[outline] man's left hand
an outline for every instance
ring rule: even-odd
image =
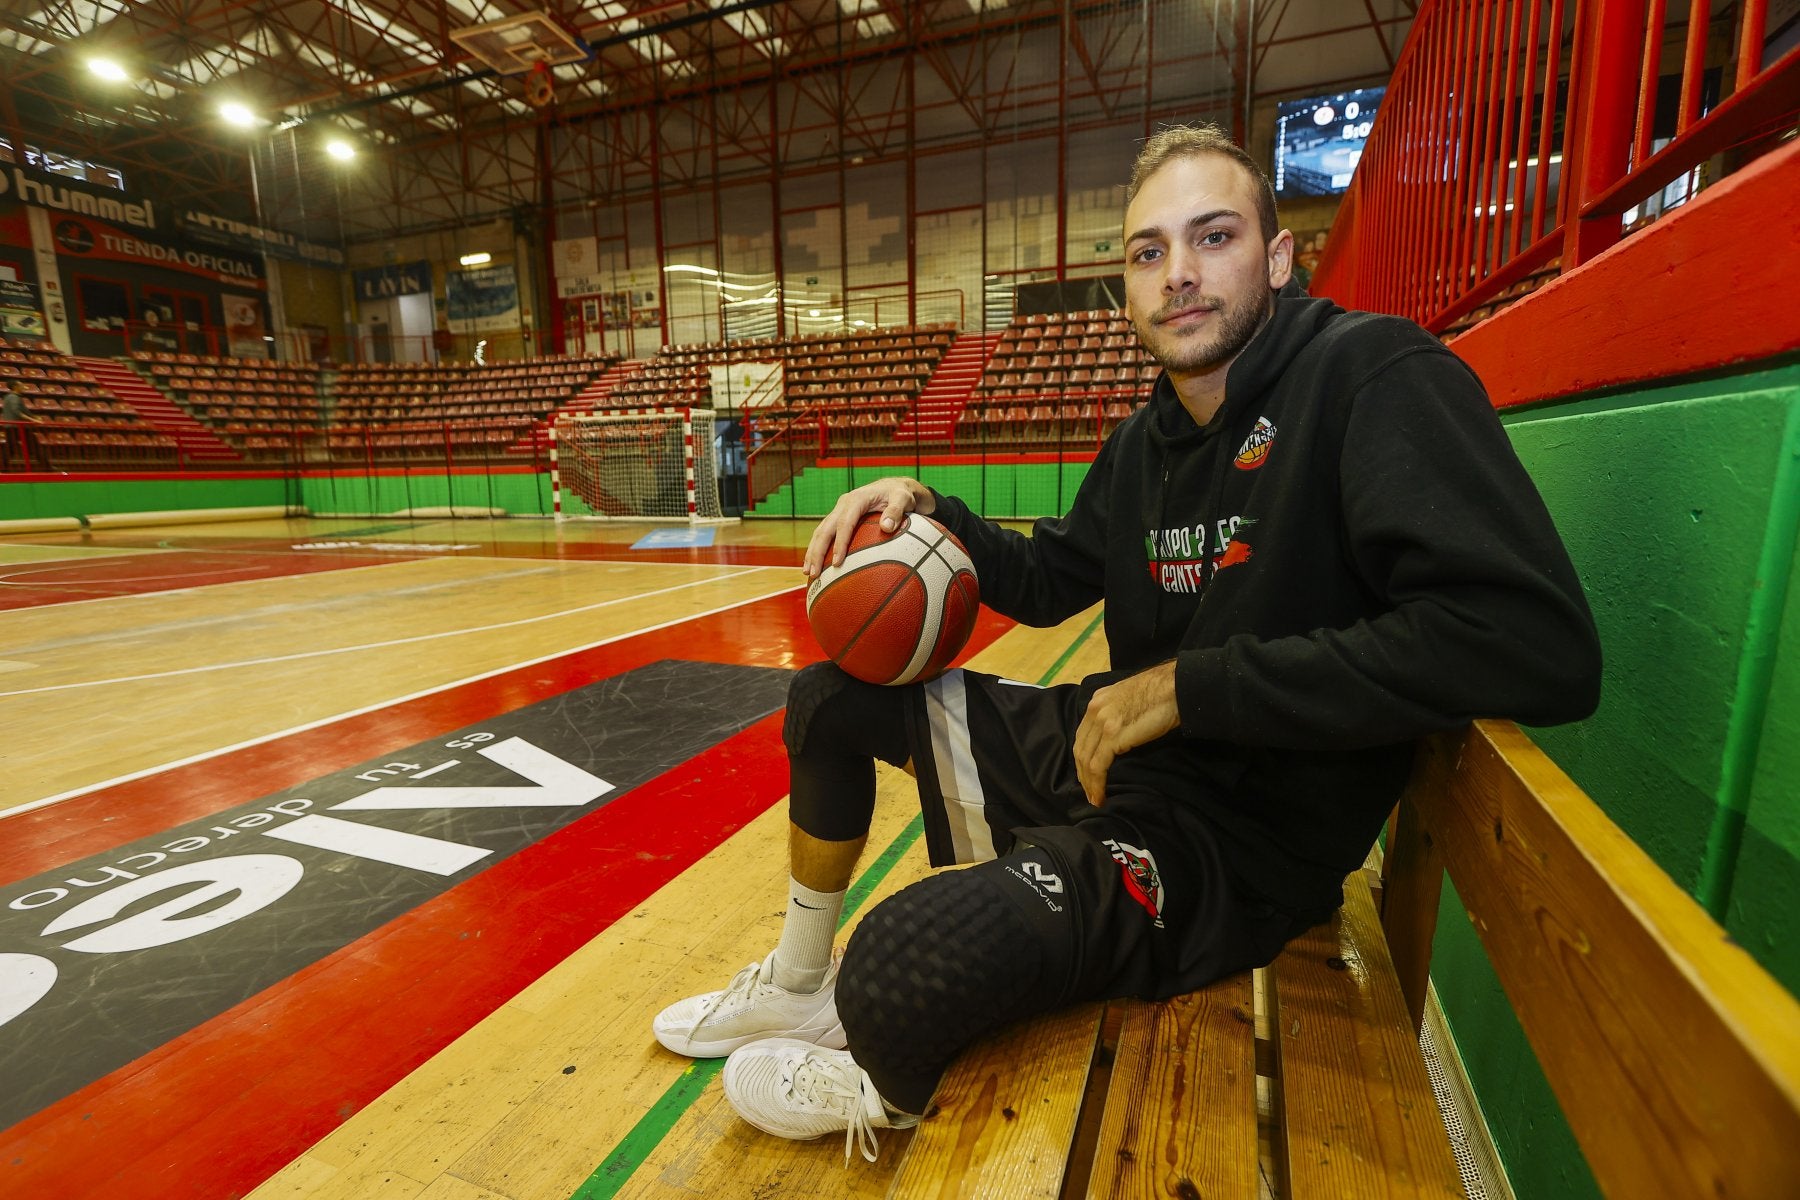
[[[1172,660],[1095,691],[1075,735],[1074,754],[1078,776],[1089,802],[1097,807],[1104,801],[1107,772],[1116,757],[1178,728],[1180,720],[1176,699],[1175,664]]]

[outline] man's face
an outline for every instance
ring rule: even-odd
[[[1145,181],[1128,207],[1125,220],[1127,312],[1144,346],[1174,376],[1205,374],[1227,366],[1252,339],[1272,310],[1273,292],[1289,278],[1293,239],[1285,229],[1269,244],[1262,240],[1251,179],[1235,161],[1215,153],[1170,160]]]

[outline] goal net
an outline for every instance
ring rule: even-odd
[[[714,447],[714,410],[699,408],[563,414],[553,424],[551,466],[554,513],[559,520],[570,517],[698,522],[725,520],[720,503]]]

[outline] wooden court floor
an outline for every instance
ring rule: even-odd
[[[908,1134],[886,1134],[879,1163],[844,1166],[842,1143],[780,1144],[739,1123],[717,1091],[717,1062],[691,1063],[660,1050],[647,1025],[664,1003],[722,983],[775,942],[783,903],[786,781],[779,720],[786,673],[819,656],[804,625],[799,553],[811,526],[762,521],[716,529],[710,546],[680,546],[667,526],[380,520],[275,520],[0,539],[0,981],[0,1196],[509,1197],[881,1195]],[[1031,683],[1078,676],[1105,664],[1095,613],[1050,631],[1024,630],[986,614],[965,661]],[[877,822],[846,920],[925,872],[911,781],[883,768]]]

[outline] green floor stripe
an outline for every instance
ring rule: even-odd
[[[611,1200],[682,1116],[702,1094],[721,1070],[725,1059],[695,1060],[599,1165],[592,1175],[573,1193],[571,1200]],[[915,817],[849,889],[839,927],[843,927],[923,833],[922,817]]]
[[[615,1195],[673,1127],[680,1117],[699,1097],[722,1070],[724,1058],[692,1061],[673,1084],[638,1123],[634,1126],[594,1172],[573,1194],[572,1200],[608,1200]]]
[[[721,1071],[724,1058],[693,1061],[672,1085],[573,1194],[570,1200],[611,1200]],[[849,889],[839,924],[840,931],[923,834],[923,816],[916,816]],[[1088,625],[1039,680],[1047,686],[1101,625],[1104,613],[1100,613]]]
[[[1080,649],[1101,624],[1105,615],[1102,609],[1039,680],[1039,686],[1048,685],[1067,663]]]
[[[843,912],[839,920],[838,929],[842,929],[886,876],[923,834],[923,815],[915,817],[848,890]]]

